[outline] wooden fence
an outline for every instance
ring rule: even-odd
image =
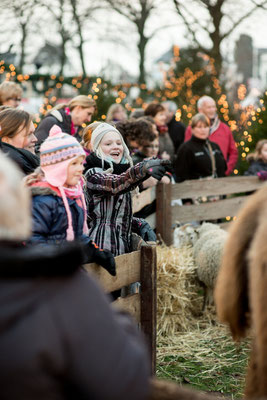
[[[108,272],[101,267],[95,264],[89,264],[85,265],[86,270],[97,278],[104,290],[108,293],[122,288],[136,282],[140,282],[140,289],[139,293],[132,294],[125,297],[120,297],[111,304],[129,312],[136,319],[147,338],[148,343],[151,356],[152,372],[155,373],[156,365],[156,312],[157,282],[156,272],[157,272],[156,245],[143,245],[140,251],[136,251],[128,254],[121,255],[115,258],[117,274],[116,277],[112,277]]]
[[[167,245],[172,244],[173,227],[176,221],[183,223],[194,221],[217,220],[236,216],[239,209],[246,200],[250,192],[254,191],[261,187],[263,183],[256,176],[246,177],[227,177],[208,180],[206,179],[184,181],[183,183],[166,185],[162,184],[158,185],[155,191],[148,189],[146,194],[140,193],[138,201],[138,210],[142,209],[142,205],[148,204],[148,200],[152,200],[156,198],[156,213],[153,217],[153,223],[156,228],[157,233],[159,233]],[[209,196],[220,196],[220,200],[202,202],[199,204],[185,205],[181,205],[181,199],[194,198],[206,198]]]

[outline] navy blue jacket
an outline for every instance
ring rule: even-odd
[[[32,236],[28,243],[59,244],[60,244],[66,241],[66,236],[68,225],[67,213],[62,198],[58,196],[56,192],[49,188],[37,187],[32,187],[32,213],[33,219]],[[75,239],[83,242],[84,243],[89,243],[90,239],[88,236],[83,234],[84,213],[83,209],[79,206],[75,200],[67,198],[72,216],[72,222]]]

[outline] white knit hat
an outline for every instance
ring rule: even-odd
[[[91,141],[91,145],[93,152],[95,152],[98,157],[107,162],[110,164],[110,168],[104,172],[111,173],[113,172],[113,166],[110,160],[103,158],[103,154],[99,151],[99,148],[101,141],[106,134],[110,132],[115,132],[119,135],[123,148],[123,155],[124,159],[128,161],[131,167],[132,165],[133,167],[133,162],[129,152],[129,150],[120,132],[113,126],[107,123],[102,123],[96,127],[92,133]]]

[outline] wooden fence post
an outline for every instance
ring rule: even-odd
[[[141,323],[142,329],[146,336],[147,337],[149,349],[151,357],[152,370],[152,374],[155,374],[156,370],[156,325],[157,321],[156,317],[157,309],[157,266],[156,245],[143,245],[141,248],[141,269],[140,273],[141,283]]]
[[[171,207],[172,191],[172,184],[164,184],[160,183],[162,184],[157,185],[156,198],[156,232],[160,234],[166,245],[171,245],[173,240],[172,235],[172,211]]]

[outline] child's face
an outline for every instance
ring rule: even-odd
[[[147,157],[157,157],[159,150],[159,143],[158,139],[155,139],[155,140],[151,142],[147,142],[142,148],[142,150],[143,154]]]
[[[115,163],[120,163],[121,160],[123,155],[123,147],[121,139],[118,133],[116,132],[108,132],[103,138],[100,143],[100,147],[105,156],[109,156],[113,159]]]
[[[80,156],[76,158],[69,163],[67,173],[67,179],[64,185],[65,186],[67,187],[76,186],[80,180],[81,179],[84,167],[84,164],[83,164],[85,156]]]
[[[261,157],[263,161],[267,162],[267,143],[265,144],[264,144],[261,150]]]

